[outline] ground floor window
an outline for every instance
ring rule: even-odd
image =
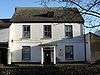
[[[65,58],[66,60],[70,60],[73,59],[73,46],[69,45],[71,46],[66,45],[68,46],[65,46]]]
[[[29,46],[23,46],[22,51],[22,60],[31,60],[31,47]]]

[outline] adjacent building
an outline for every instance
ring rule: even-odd
[[[97,35],[93,33],[89,32],[90,33],[86,34],[86,43],[87,53],[86,51],[87,55],[87,61],[91,62],[92,63],[96,62],[94,61],[99,61],[100,59],[100,36]]]
[[[7,64],[8,54],[8,47],[9,33],[9,29],[10,23],[10,19],[0,19],[0,64]]]

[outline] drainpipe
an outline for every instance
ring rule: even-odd
[[[87,62],[87,57],[86,52],[87,54],[86,49],[86,39],[85,28],[84,29],[84,50],[85,62]]]
[[[85,63],[87,61],[86,54],[86,35],[84,33],[84,47],[85,59]]]

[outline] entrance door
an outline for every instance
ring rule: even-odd
[[[52,64],[50,63],[55,64],[56,64],[56,55],[55,48],[52,46],[45,46],[47,47],[42,47],[41,50],[41,64]]]
[[[51,51],[49,50],[44,50],[44,64],[50,64],[51,62]]]

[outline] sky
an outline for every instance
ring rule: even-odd
[[[15,10],[15,7],[41,7],[44,5],[41,5],[41,0],[1,0],[0,3],[0,19],[3,18],[10,18],[13,14]],[[56,2],[56,5],[54,1],[53,3],[47,5],[52,6],[56,7],[59,6]]]
[[[28,7],[26,6],[31,7],[35,6],[36,7],[41,6],[40,2],[38,1],[40,0],[1,0],[0,3],[0,18],[10,18],[13,14],[15,10],[15,7]]]
[[[0,19],[11,18],[14,13],[15,9],[15,7],[43,7],[43,5],[41,5],[41,0],[1,0],[0,3]],[[60,4],[62,3],[58,3],[53,1],[52,3],[49,3],[46,5],[54,7],[65,6],[64,3]],[[89,32],[89,29],[86,29],[86,32]],[[85,25],[89,24],[87,22],[86,21]],[[93,31],[93,28],[91,31],[92,31],[94,32],[96,31]],[[100,27],[98,28],[100,31]],[[83,1],[85,2],[86,0]],[[98,29],[94,29],[95,30],[96,30]],[[95,20],[96,20],[96,19],[95,18]],[[96,21],[96,23],[97,23],[97,22]],[[99,22],[98,21],[98,23],[99,23]]]
[[[1,0],[0,3],[0,19],[3,18],[10,18],[13,14],[15,10],[15,7],[43,7],[43,5],[41,5],[41,0]],[[62,5],[64,5],[64,2],[63,4],[59,3],[53,1],[52,3],[47,3],[48,6],[52,7],[56,7]]]

